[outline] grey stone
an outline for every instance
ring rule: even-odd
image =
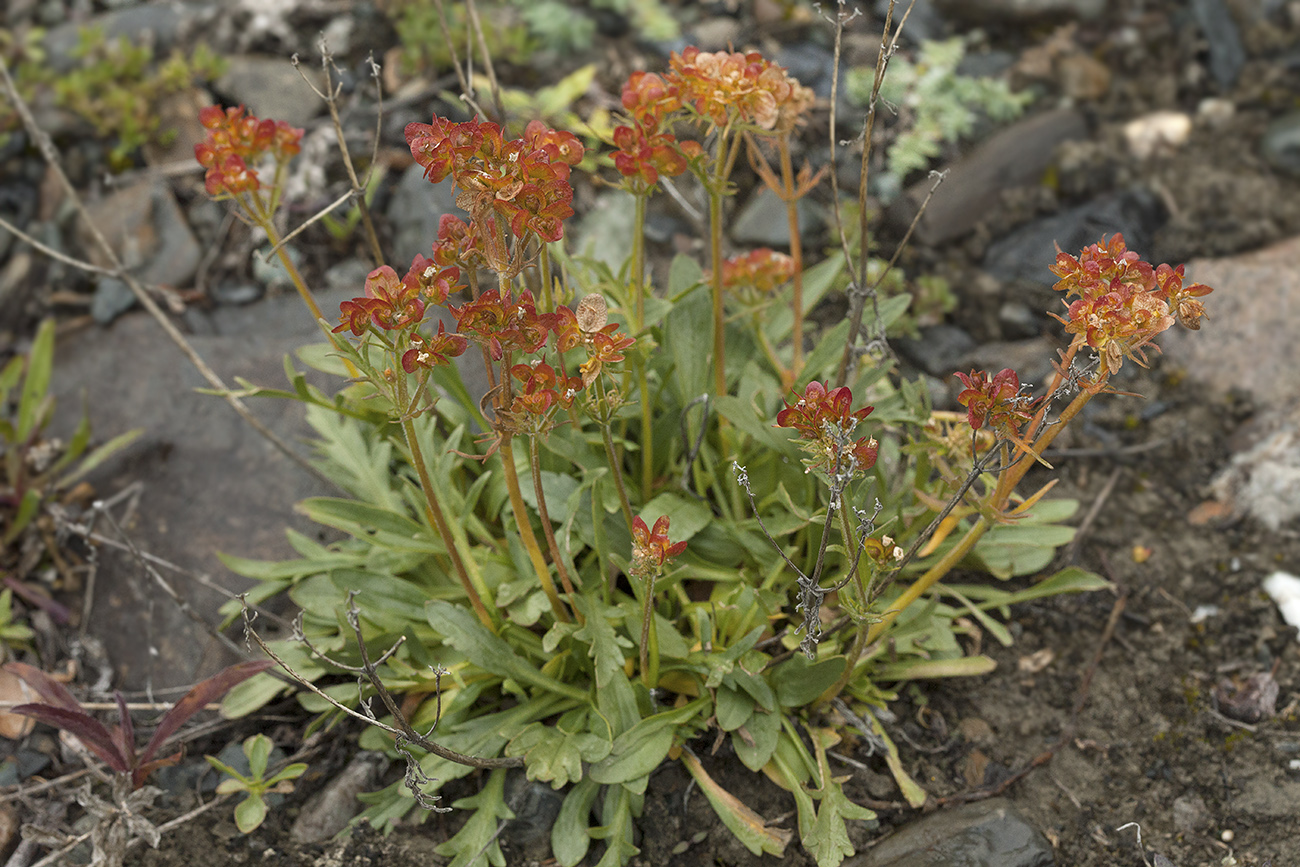
[[[708,18],[696,24],[692,30],[693,44],[705,51],[722,51],[734,46],[738,49],[741,32],[741,25],[737,19],[726,16],[717,16]]]
[[[450,179],[434,185],[424,178],[422,166],[413,163],[403,174],[394,192],[387,210],[389,222],[396,230],[392,247],[393,267],[403,274],[416,254],[430,255],[431,247],[437,241],[439,221],[444,214],[453,213],[468,222],[468,214],[456,207],[456,191]]]
[[[1043,326],[1043,316],[1023,301],[1009,300],[999,306],[998,315],[998,320],[1005,334],[1012,338],[1030,338],[1039,334]]]
[[[746,201],[735,216],[731,226],[731,237],[738,243],[760,246],[789,248],[789,227],[786,204],[764,185]],[[822,221],[817,208],[807,197],[799,201],[797,209],[799,230],[802,237],[806,237],[819,229]]]
[[[1191,0],[1191,9],[1207,40],[1210,72],[1221,89],[1228,90],[1234,86],[1246,61],[1246,51],[1237,25],[1231,13],[1222,0]]]
[[[1192,793],[1178,797],[1174,801],[1172,807],[1172,815],[1175,828],[1182,833],[1198,832],[1204,830],[1209,824],[1211,817],[1208,809],[1203,799],[1198,794]]]
[[[781,47],[775,57],[775,63],[786,68],[788,73],[795,78],[803,85],[810,88],[820,97],[827,98],[830,94],[834,56],[832,51],[824,46],[811,42],[800,42]]]
[[[369,263],[356,259],[350,259],[330,267],[325,274],[325,282],[329,289],[351,294],[355,297],[363,293],[366,278],[372,269]]]
[[[1085,247],[1118,232],[1124,235],[1128,249],[1147,254],[1151,247],[1153,236],[1165,219],[1164,207],[1153,194],[1139,188],[1111,196],[1106,196],[1080,206],[1033,222],[1021,227],[990,245],[982,267],[997,279],[1007,282],[1021,280],[1051,286],[1057,281],[1048,268],[1054,263],[1056,246],[1075,254]]]
[[[968,233],[995,208],[1003,191],[1015,187],[1038,183],[1043,173],[1052,163],[1054,149],[1064,142],[1086,137],[1087,126],[1081,113],[1071,109],[1060,109],[1037,115],[1020,121],[993,135],[968,155],[949,167],[947,176],[932,198],[917,228],[917,239],[924,244],[938,244]],[[891,224],[904,228],[910,223],[933,184],[931,180],[923,180],[909,189],[887,212]]]
[[[939,11],[957,20],[970,21],[986,24],[990,18],[1011,22],[1030,22],[1046,19],[1060,20],[1067,19],[1091,20],[1100,17],[1106,9],[1106,0],[935,0]]]
[[[79,44],[81,31],[88,27],[96,27],[101,29],[107,41],[112,42],[124,37],[135,45],[147,42],[153,46],[155,57],[166,56],[177,41],[186,22],[185,14],[173,5],[149,3],[113,11],[82,21],[64,21],[46,32],[43,45],[47,53],[46,63],[57,72],[68,72],[80,62],[72,54]]]
[[[103,325],[107,325],[134,306],[136,299],[128,285],[117,278],[102,276],[97,279],[90,309],[91,314],[95,321]]]
[[[942,378],[957,367],[961,359],[975,348],[977,342],[967,332],[953,325],[941,324],[922,329],[920,339],[902,338],[896,341],[897,349],[902,356],[930,375]]]
[[[290,838],[296,843],[319,843],[330,839],[343,830],[363,806],[356,797],[373,786],[378,770],[386,761],[380,753],[363,752],[355,756],[341,772],[327,783],[307,801],[291,827]]]
[[[67,437],[80,419],[83,394],[89,397],[93,436],[99,443],[137,427],[145,431],[135,442],[88,476],[100,497],[109,497],[136,481],[145,483],[127,533],[139,548],[231,591],[245,590],[250,582],[227,572],[214,555],[219,551],[260,559],[281,559],[296,556],[283,535],[288,526],[320,539],[320,529],[293,512],[294,503],[307,496],[334,492],[275,449],[219,398],[194,391],[208,386],[148,315],[126,315],[94,335],[58,343],[52,390],[57,402],[53,432]],[[208,636],[163,595],[129,554],[106,548],[100,552],[96,594],[87,629],[103,643],[125,690],[190,684],[232,662],[229,651]],[[243,307],[216,307],[210,317],[216,335],[193,335],[188,340],[230,386],[237,376],[272,387],[285,387],[283,356],[303,344],[322,340],[320,330],[294,293]],[[249,410],[283,438],[294,444],[307,432],[302,405],[293,401],[251,400]],[[165,573],[198,616],[214,624],[227,597],[178,573]],[[344,295],[317,296],[324,310],[333,310]]]
[[[1262,820],[1290,820],[1292,828],[1300,819],[1300,781],[1284,779],[1274,780],[1261,774],[1242,782],[1239,793],[1231,800],[1231,810],[1235,813]]]
[[[1051,846],[1039,831],[1025,821],[1006,799],[992,799],[937,812],[910,823],[866,853],[846,860],[843,867],[1048,867],[1055,862]]]
[[[540,843],[543,849],[549,848],[550,832],[564,800],[564,793],[556,791],[546,784],[536,781],[530,781],[521,773],[515,773],[507,781],[506,801],[516,816],[505,823],[503,837],[516,846],[527,848]]]
[[[216,303],[226,305],[242,305],[251,303],[261,298],[265,293],[264,287],[255,284],[243,283],[224,283],[216,286],[209,292],[210,296]]]
[[[251,259],[251,272],[254,279],[267,289],[288,289],[293,287],[293,282],[287,269],[279,256],[279,251],[273,254],[269,246],[259,249]],[[281,248],[296,268],[301,268],[302,254],[293,245],[287,245]]]
[[[1300,344],[1294,336],[1300,332],[1300,307],[1295,302],[1295,289],[1300,277],[1300,237],[1294,237],[1264,249],[1226,258],[1193,260],[1186,268],[1185,286],[1200,281],[1216,290],[1202,299],[1208,313],[1208,325],[1195,333],[1180,327],[1171,328],[1157,339],[1168,360],[1186,369],[1187,373],[1221,396],[1232,389],[1245,389],[1258,405],[1278,407],[1284,412],[1300,400],[1300,385],[1294,372],[1300,368]]]
[[[230,57],[227,72],[215,83],[215,89],[235,102],[245,104],[252,114],[262,119],[282,120],[295,127],[303,127],[325,108],[323,102],[286,58],[249,55]],[[300,68],[319,86],[321,81],[319,70],[304,63]]]
[[[1260,146],[1262,155],[1271,166],[1294,177],[1300,177],[1300,112],[1291,112],[1276,119],[1270,123],[1261,139]]]
[[[88,206],[94,224],[99,227],[123,264],[143,283],[174,287],[182,285],[195,274],[201,255],[201,249],[171,191],[164,184],[146,180],[121,189]],[[79,244],[89,250],[93,263],[106,267],[112,264],[103,256],[87,229],[78,227]]]
[[[1234,515],[1249,515],[1274,533],[1300,516],[1300,395],[1292,396],[1289,408],[1274,407],[1254,418],[1233,437],[1234,453],[1228,465],[1212,482],[1211,491],[1219,501],[1229,504]],[[1259,347],[1239,351],[1239,356],[1258,357],[1261,353]]]
[[[635,220],[635,201],[631,195],[621,190],[610,190],[598,195],[591,210],[580,218],[573,227],[571,249],[575,254],[595,259],[604,263],[617,273],[629,256],[631,249],[629,241],[634,230]]]

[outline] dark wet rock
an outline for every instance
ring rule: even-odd
[[[424,169],[417,164],[412,164],[403,174],[393,194],[387,209],[389,223],[397,229],[392,247],[394,268],[404,273],[416,254],[429,255],[433,244],[437,241],[439,221],[444,213],[453,213],[468,221],[468,215],[456,207],[456,193],[450,178],[434,186],[424,176]]]
[[[372,788],[378,771],[386,761],[380,753],[362,752],[352,759],[347,766],[309,799],[295,820],[290,831],[290,839],[299,843],[319,843],[330,839],[343,830],[364,806],[357,799],[358,795]]]
[[[758,189],[737,212],[731,224],[731,235],[736,242],[749,245],[785,248],[789,247],[789,227],[786,204],[764,185]],[[798,223],[801,236],[806,238],[819,229],[822,221],[816,205],[805,197],[798,202]]]
[[[1246,61],[1246,53],[1237,24],[1227,6],[1220,0],[1191,0],[1191,9],[1207,41],[1210,73],[1221,89],[1228,90],[1234,86]]]
[[[503,838],[516,846],[526,849],[540,849],[537,854],[544,857],[549,849],[550,832],[564,800],[564,793],[556,791],[546,784],[536,781],[529,781],[521,772],[510,777],[507,785],[506,800],[516,817],[506,822],[502,834]]]
[[[116,278],[101,275],[96,281],[95,289],[91,304],[90,311],[94,320],[102,325],[107,325],[134,306],[136,299],[132,291],[126,283]]]
[[[961,359],[975,348],[976,340],[965,331],[953,325],[941,324],[922,329],[920,339],[900,338],[895,343],[897,349],[904,358],[925,372],[941,378],[957,368]]]
[[[261,298],[265,293],[265,288],[257,284],[243,283],[221,283],[211,289],[209,295],[215,303],[226,305],[242,305],[249,304]]]
[[[50,765],[51,759],[48,754],[26,747],[19,747],[12,755],[5,758],[0,764],[0,787],[15,785],[42,771]]]
[[[1055,862],[1051,846],[1039,831],[1025,821],[1007,800],[998,798],[939,811],[910,823],[863,855],[853,857],[843,862],[846,867],[985,867],[1048,867]]]
[[[248,108],[249,112],[262,119],[284,120],[294,127],[301,127],[324,110],[325,105],[289,61],[283,57],[238,56],[229,58],[228,70],[215,84],[215,89],[234,103],[244,103]],[[317,68],[302,65],[302,70],[320,87],[320,74]]]
[[[1276,119],[1270,123],[1260,143],[1261,152],[1265,159],[1271,166],[1295,177],[1300,177],[1300,112],[1292,112]]]
[[[1075,208],[1027,224],[991,244],[981,266],[996,278],[1006,282],[1025,280],[1050,286],[1057,281],[1048,269],[1054,263],[1056,244],[1063,250],[1075,252],[1106,237],[1122,232],[1129,249],[1148,256],[1154,235],[1165,220],[1165,209],[1155,195],[1142,188],[1101,198]]]
[[[1052,163],[1054,149],[1062,143],[1085,138],[1088,127],[1081,113],[1069,108],[1047,112],[1022,120],[990,137],[970,154],[949,167],[947,176],[931,200],[917,228],[916,237],[920,243],[933,245],[957,238],[969,232],[995,208],[1004,190],[1037,183]],[[927,179],[916,184],[888,210],[887,217],[892,225],[903,229],[910,223],[934,182]]]
[[[177,42],[186,23],[186,12],[171,5],[150,3],[109,12],[87,20],[77,21],[64,21],[46,32],[43,46],[47,52],[46,63],[57,72],[66,72],[74,68],[79,61],[73,54],[79,44],[81,31],[88,27],[100,28],[109,43],[124,37],[134,44],[151,44],[156,57],[165,57]]]
[[[1106,0],[934,0],[940,12],[956,20],[987,24],[989,18],[1010,22],[1033,22],[1046,19],[1057,20],[1092,20],[1102,15],[1106,8]]]

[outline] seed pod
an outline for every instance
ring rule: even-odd
[[[575,311],[576,320],[580,330],[586,332],[597,332],[608,323],[607,304],[603,296],[598,293],[592,293],[583,297],[579,302]]]

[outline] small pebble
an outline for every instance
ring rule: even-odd
[[[1126,124],[1123,130],[1130,152],[1139,159],[1146,159],[1163,149],[1178,147],[1185,143],[1190,133],[1192,126],[1191,118],[1182,112],[1159,111],[1137,118]]]
[[[1220,834],[1220,839],[1225,843],[1230,843],[1234,839],[1235,835],[1231,829],[1226,829]]]

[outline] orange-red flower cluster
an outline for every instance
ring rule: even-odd
[[[687,544],[685,540],[674,543],[669,542],[667,534],[670,524],[670,516],[664,515],[657,519],[651,530],[640,516],[633,518],[633,555],[631,572],[638,577],[643,578],[657,574],[669,559],[675,558],[685,550]]]
[[[735,256],[724,261],[722,268],[722,280],[724,288],[736,292],[752,290],[761,295],[769,294],[789,281],[794,275],[795,265],[792,257],[766,248],[759,248],[748,253]]]
[[[1021,425],[1030,419],[1035,401],[1021,394],[1021,384],[1014,370],[1004,369],[990,377],[986,372],[973,370],[969,375],[959,372],[955,374],[965,388],[957,397],[958,402],[967,408],[967,420],[972,430],[978,430],[986,425],[998,433],[1016,435]]]
[[[664,130],[666,119],[681,107],[674,88],[670,88],[659,75],[635,71],[623,86],[622,102],[633,122],[631,126],[619,126],[614,130],[613,141],[617,150],[613,156],[616,169],[627,178],[639,180],[646,190],[657,184],[660,174],[673,177],[686,172],[690,160],[703,154],[699,142],[689,141],[677,142],[674,135]]]
[[[1146,360],[1142,349],[1177,320],[1192,328],[1198,328],[1205,309],[1198,299],[1213,290],[1201,283],[1183,287],[1183,267],[1174,268],[1166,264],[1154,267],[1135,252],[1127,249],[1122,235],[1117,233],[1111,239],[1084,249],[1078,258],[1059,251],[1051,270],[1059,279],[1054,288],[1079,297],[1068,305],[1067,317],[1056,317],[1066,324],[1066,331],[1080,336],[1099,356],[1102,375],[1111,374],[1120,369],[1126,357],[1140,364]]]
[[[785,69],[765,59],[758,52],[703,52],[692,46],[671,55],[668,81],[683,104],[691,105],[697,113],[719,127],[735,122],[750,124],[766,130],[791,129],[814,99],[813,92],[788,75]]]
[[[813,381],[806,386],[803,396],[780,411],[777,416],[777,426],[794,428],[803,440],[805,449],[813,455],[809,469],[820,469],[829,475],[860,474],[874,466],[878,455],[878,442],[872,437],[852,438],[855,427],[874,410],[869,406],[851,412],[852,392],[846,385],[828,391],[822,383]]]
[[[459,331],[487,347],[493,359],[500,360],[506,351],[532,353],[541,348],[554,325],[556,314],[538,314],[532,292],[525,289],[516,299],[507,288],[504,296],[497,288],[483,293],[475,300],[450,310],[457,320]]]
[[[522,385],[515,393],[510,410],[516,416],[526,414],[541,419],[548,419],[552,408],[557,406],[567,408],[571,406],[576,395],[584,387],[581,377],[568,377],[548,364],[539,360],[532,363],[518,363],[511,368],[511,376]]]
[[[286,121],[261,120],[245,113],[244,105],[224,109],[214,105],[200,109],[199,120],[209,132],[206,140],[195,145],[195,158],[206,169],[205,186],[210,195],[228,194],[233,195],[256,191],[260,184],[255,166],[268,154],[280,165],[300,152],[303,130],[290,127]]]
[[[581,161],[584,148],[572,134],[550,130],[534,121],[521,139],[505,140],[498,124],[473,120],[459,124],[436,116],[431,124],[410,123],[404,133],[414,159],[425,169],[425,177],[435,184],[450,176],[468,198],[467,207],[477,223],[491,214],[502,220],[516,237],[523,239],[530,231],[543,241],[557,241],[563,236],[563,221],[573,214],[571,205],[573,193],[568,180],[571,166]]]

